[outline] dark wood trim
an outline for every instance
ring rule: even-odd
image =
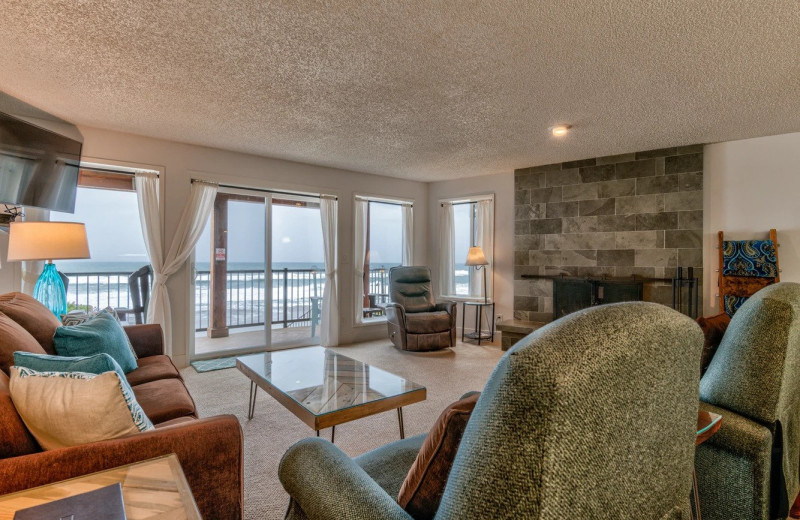
[[[722,289],[722,283],[724,264],[723,239],[723,231],[718,231],[718,258],[719,262],[718,277],[718,284],[719,310],[723,313],[725,310],[724,301],[724,297]]]
[[[228,200],[241,200],[241,196],[222,193],[218,193],[214,201],[212,220],[212,239],[210,255],[211,268],[209,293],[209,326],[207,330],[208,337],[212,338],[227,337],[229,333],[227,322],[227,300],[226,295],[227,289],[226,285],[227,273],[227,238],[228,216]],[[217,261],[215,253],[215,248],[223,248],[226,253],[225,259]]]
[[[775,249],[776,265],[776,272],[775,283],[780,283],[780,274],[779,255],[778,251],[779,247],[779,244],[777,240],[777,234],[776,229],[772,228],[769,233],[770,239],[773,243]]]
[[[82,169],[79,170],[78,185],[82,187],[104,189],[119,191],[126,191],[130,192],[135,191],[134,184],[134,179],[133,175],[114,173],[101,172]]]
[[[370,220],[370,202],[367,203],[366,222],[365,251],[364,265],[363,268],[364,269],[362,277],[363,281],[362,308],[366,309],[371,307],[369,299],[369,284],[370,262],[370,239],[369,241],[371,227]]]
[[[227,200],[250,203],[263,204],[266,202],[264,197],[249,195],[234,194],[222,192],[219,192],[217,196],[223,198]]]

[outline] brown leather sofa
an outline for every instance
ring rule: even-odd
[[[155,426],[155,430],[115,439],[44,452],[29,433],[11,401],[8,386],[8,370],[13,361],[13,352],[19,350],[55,354],[52,339],[55,330],[60,324],[57,318],[36,300],[21,293],[0,294],[0,495],[83,475],[171,453],[177,454],[202,516],[211,519],[241,519],[243,512],[243,440],[241,427],[235,416],[228,415],[199,419],[194,403],[177,369],[168,356],[163,355],[163,337],[160,325],[137,325],[124,327],[138,357],[138,368],[126,376],[140,405]]]
[[[422,266],[412,267],[391,267],[389,278],[390,292],[390,302],[386,307],[388,330],[391,341],[398,349],[413,351],[431,351],[456,346],[456,322],[457,306],[453,301],[440,304],[435,303],[433,294],[430,268]]]

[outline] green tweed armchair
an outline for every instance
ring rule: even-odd
[[[659,519],[688,517],[698,399],[698,367],[703,341],[701,330],[691,319],[661,305],[639,302],[608,305],[574,313],[537,330],[510,349],[499,362],[484,389],[464,433],[435,519],[526,518]],[[287,519],[411,519],[396,502],[398,491],[418,451],[424,435],[390,444],[351,460],[327,440],[311,438],[298,442],[285,453],[279,468],[280,480],[291,497]]]
[[[783,282],[762,289],[744,303],[732,318],[718,349],[700,383],[701,408],[722,415],[721,429],[696,450],[696,466],[702,514],[705,520],[724,519],[764,519],[787,518],[790,504],[800,489],[798,474],[800,466],[800,284]]]

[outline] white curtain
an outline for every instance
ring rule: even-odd
[[[36,284],[44,268],[45,261],[39,260],[34,261],[23,261],[21,267],[21,291],[26,294],[32,295]],[[36,222],[40,221],[45,222],[50,220],[50,214],[49,210],[31,207],[25,207],[24,221],[31,221]]]
[[[475,206],[475,245],[481,247],[485,257],[489,264],[479,270],[474,268],[470,269],[470,295],[475,296],[484,297],[483,270],[486,269],[486,295],[491,301],[493,294],[493,254],[494,208],[493,200],[479,200]]]
[[[135,177],[135,185],[137,193],[140,218],[146,247],[154,274],[153,287],[148,305],[146,323],[161,323],[164,333],[166,354],[172,356],[171,311],[169,296],[166,286],[167,279],[178,270],[191,253],[209,217],[217,191],[217,185],[197,180],[192,181],[189,198],[186,204],[168,252],[164,256],[162,244],[161,222],[159,208],[158,176],[151,172],[136,172]]]
[[[413,205],[409,204],[402,204],[402,226],[403,230],[402,243],[402,266],[410,266],[414,265],[414,230]]]
[[[362,199],[356,198],[354,204],[354,220],[355,224],[354,235],[354,254],[353,258],[354,266],[354,303],[353,307],[355,315],[355,323],[359,324],[363,323],[364,269],[364,262],[366,254],[366,249],[368,220],[368,201]]]
[[[320,210],[324,251],[325,271],[325,283],[322,304],[322,312],[320,332],[322,346],[329,347],[337,346],[339,341],[339,314],[337,294],[337,214],[338,204],[336,198],[323,195],[320,200]]]
[[[439,269],[440,291],[442,296],[455,295],[455,279],[454,275],[455,267],[455,256],[454,211],[453,205],[449,203],[443,203],[440,205],[439,220],[439,241],[441,249],[440,254],[440,264]]]

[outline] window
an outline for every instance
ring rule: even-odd
[[[50,211],[50,221],[79,222],[85,223],[91,258],[83,260],[62,260],[57,263],[57,268],[68,277],[67,292],[68,309],[98,310],[110,306],[116,308],[129,308],[128,276],[149,263],[141,227],[136,193],[133,187],[133,175],[81,170],[74,214]]]
[[[440,201],[440,242],[441,246],[440,269],[440,295],[451,298],[476,299],[485,297],[492,299],[494,211],[494,201],[493,194],[475,197]],[[468,254],[473,247],[480,247],[488,265],[467,265]]]
[[[385,313],[383,308],[389,297],[389,271],[391,267],[413,264],[413,207],[411,201],[400,201],[356,196],[355,202],[355,233],[354,237],[356,272],[354,288],[356,323],[385,320]]]

